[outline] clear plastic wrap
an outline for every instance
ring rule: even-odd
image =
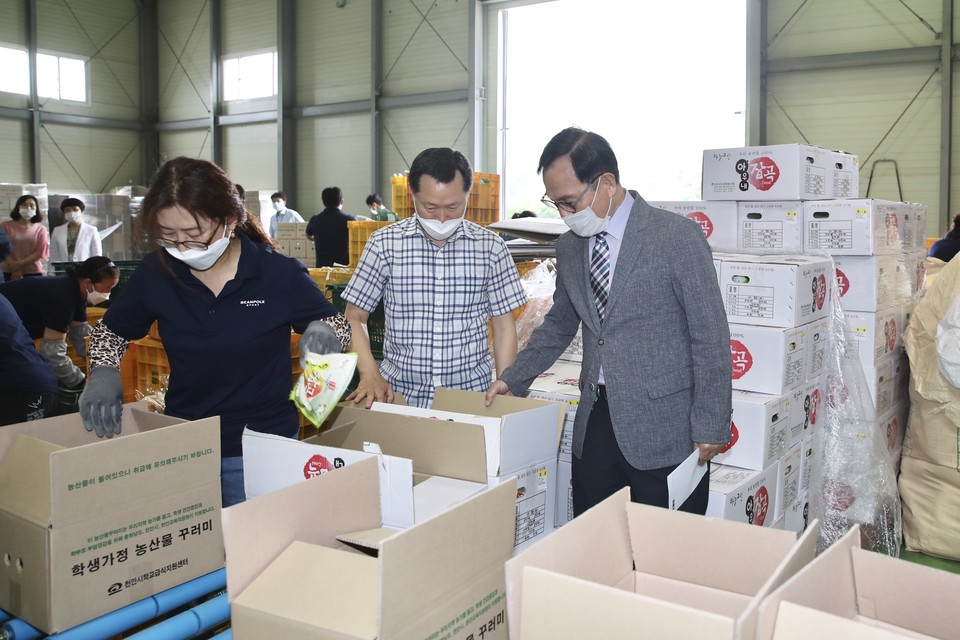
[[[553,297],[556,285],[556,268],[554,259],[547,259],[523,275],[521,282],[528,297],[528,301],[517,320],[518,350],[525,348],[534,330],[542,324],[544,317],[552,307]]]

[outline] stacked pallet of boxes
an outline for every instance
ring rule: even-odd
[[[48,204],[48,192],[47,185],[43,183],[0,183],[0,210],[4,215],[5,220],[9,212],[12,211],[18,198],[23,195],[32,195],[36,197],[40,208],[40,211],[46,220],[49,207]]]
[[[260,190],[246,190],[244,196],[244,203],[249,214],[257,218],[265,230],[269,230],[269,222],[271,217],[276,213],[272,206],[271,196],[272,192]]]
[[[284,253],[292,257],[296,258],[306,266],[312,266],[315,262],[315,254],[313,242],[307,239],[306,234],[307,223],[295,222],[279,222],[277,226],[277,236],[276,240],[281,246]]]

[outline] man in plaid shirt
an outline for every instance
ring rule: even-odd
[[[354,334],[351,349],[359,354],[358,369],[360,378],[357,390],[348,398],[369,408],[374,401],[392,402],[395,389],[413,406],[430,407],[437,385],[484,392],[493,380],[487,324],[492,317],[494,358],[498,375],[513,363],[517,352],[516,324],[512,312],[527,301],[508,248],[499,236],[464,218],[473,177],[472,167],[464,154],[449,148],[429,148],[420,153],[409,168],[408,181],[416,215],[380,229],[371,236],[343,296],[347,303],[346,314]],[[385,312],[384,360],[378,365],[371,352],[366,320],[382,299]]]

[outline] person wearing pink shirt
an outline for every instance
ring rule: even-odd
[[[12,252],[2,264],[4,280],[8,281],[22,277],[43,275],[42,260],[49,259],[49,234],[42,222],[42,217],[36,197],[32,195],[22,195],[17,201],[10,214],[11,220],[0,223],[12,243]]]

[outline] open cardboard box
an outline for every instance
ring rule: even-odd
[[[512,551],[516,484],[511,480],[485,491],[427,520],[402,531],[382,531],[377,461],[363,460],[309,480],[222,510],[233,636],[238,640],[268,637],[307,640],[318,638],[388,638],[397,640],[447,637],[506,638],[503,564]],[[371,541],[376,557],[360,551],[346,542],[365,538]]]
[[[775,626],[781,626],[777,613],[781,602],[790,602],[864,625],[886,629],[913,638],[956,638],[960,627],[960,610],[954,604],[960,600],[960,575],[901,560],[860,548],[860,526],[855,524],[851,529],[807,566],[771,593],[760,606],[757,639],[764,640],[774,637]],[[837,623],[836,630],[820,637],[848,637],[840,631],[845,626]]]
[[[190,422],[146,412],[142,405],[130,404],[123,406],[120,436],[103,440],[85,429],[78,413],[0,428],[0,557],[0,607],[48,633],[58,632],[223,567],[223,547],[220,529],[220,440],[218,416]]]
[[[386,526],[401,528],[409,527],[486,488],[484,437],[481,426],[462,424],[453,429],[446,423],[399,417],[387,422],[381,414],[342,404],[332,413],[330,430],[302,442],[248,431],[244,432],[244,464],[245,486],[248,498],[260,496],[367,458],[377,458],[379,470],[382,520]]]
[[[506,562],[509,623],[512,637],[526,640],[602,638],[673,638],[677,639],[728,638],[754,638],[758,607],[764,597],[814,558],[819,523],[812,524],[800,540],[788,532],[725,521],[629,502],[629,490],[625,488],[564,526],[548,538]]]
[[[497,396],[489,408],[484,406],[484,393],[442,388],[437,388],[432,409],[374,403],[373,408],[375,414],[391,413],[399,417],[436,424],[455,425],[480,425],[484,432],[487,482],[492,485],[514,475],[517,479],[516,542],[515,552],[527,547],[553,530],[556,499],[557,452],[566,409],[558,403],[510,396]],[[385,453],[404,455],[384,448]]]
[[[779,607],[776,626],[773,632],[772,640],[808,640],[812,638],[842,638],[846,640],[897,640],[914,637],[876,627],[867,626],[854,621],[782,600]]]

